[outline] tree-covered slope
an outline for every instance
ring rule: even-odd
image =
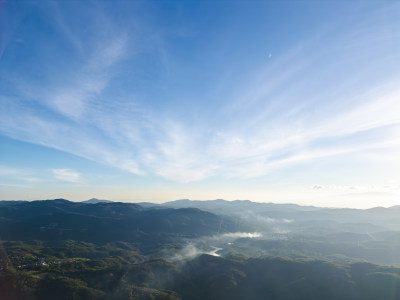
[[[74,240],[98,242],[121,241],[128,241],[132,242],[142,238],[154,238],[162,236],[183,235],[190,237],[195,237],[226,232],[234,232],[238,230],[237,223],[232,219],[225,218],[222,223],[220,216],[194,208],[173,209],[169,208],[158,209],[154,208],[143,208],[137,204],[127,203],[101,203],[91,204],[71,202],[63,199],[13,203],[9,202],[4,205],[0,206],[0,235],[3,240]]]
[[[0,273],[0,299],[38,300],[49,299],[103,299],[145,299],[242,300],[274,299],[278,300],[295,299],[342,299],[363,300],[367,299],[394,300],[400,298],[400,269],[380,266],[367,263],[335,264],[321,260],[307,260],[297,261],[279,257],[237,259],[233,257],[225,258],[203,255],[185,262],[171,262],[161,259],[156,259],[129,264],[124,257],[116,257],[112,259],[72,260],[64,264],[55,264],[47,266],[39,266],[29,271],[21,272],[7,270]]]

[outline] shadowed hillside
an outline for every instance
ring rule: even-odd
[[[378,221],[384,215],[390,215],[398,208],[344,211],[287,205],[264,204],[247,201],[228,202],[220,200],[201,203],[188,201],[180,201],[162,205],[109,202],[81,203],[58,199],[42,201],[0,201],[0,232],[2,239],[0,262],[0,299],[36,300],[51,299],[204,299],[371,299],[400,299],[400,268],[386,266],[400,264],[400,232],[383,227]],[[362,220],[368,219],[368,223],[358,223]],[[320,218],[319,213],[328,219]]]

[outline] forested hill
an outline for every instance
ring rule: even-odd
[[[162,259],[131,263],[126,258],[57,260],[62,263],[50,263],[34,267],[30,271],[16,272],[0,272],[0,298],[10,300],[88,300],[115,300],[138,299],[177,300],[181,299],[196,300],[259,300],[263,299],[282,300],[296,299],[307,300],[338,300],[396,300],[400,298],[400,269],[380,266],[366,263],[336,264],[320,260],[296,261],[278,257],[245,259],[232,257],[225,258],[203,255],[186,262],[169,262]]]
[[[400,232],[384,227],[383,216],[393,217],[398,208],[363,210],[333,210],[292,205],[281,205],[234,201],[197,202],[191,203],[203,209],[190,207],[191,201],[178,202],[159,205],[148,203],[139,204],[102,201],[79,202],[58,199],[38,201],[0,201],[0,300],[79,300],[172,299],[208,300],[311,299],[400,300]]]
[[[142,238],[154,238],[166,236],[183,235],[190,237],[196,237],[228,232],[234,232],[239,230],[238,223],[233,219],[225,219],[221,223],[221,217],[209,212],[202,211],[196,208],[184,208],[180,209],[166,208],[144,208],[137,204],[116,202],[110,203],[101,202],[94,204],[75,202],[62,199],[48,200],[27,202],[21,201],[17,202],[9,201],[0,202],[0,234],[3,240],[64,240],[68,239],[75,240],[97,242],[124,241],[132,242]]]

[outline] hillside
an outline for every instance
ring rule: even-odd
[[[28,300],[59,299],[260,299],[400,299],[400,231],[383,227],[378,221],[385,215],[393,215],[397,208],[362,210],[341,210],[237,201],[231,202],[221,200],[199,203],[186,200],[161,205],[108,202],[85,203],[58,199],[38,201],[0,201],[0,233],[2,240],[0,255],[0,299]],[[369,222],[359,223],[367,217]]]
[[[400,268],[382,267],[367,263],[335,264],[320,260],[310,260],[296,261],[280,257],[239,259],[234,257],[223,258],[207,255],[203,255],[184,263],[173,263],[161,259],[142,262],[130,263],[121,256],[110,259],[77,259],[68,261],[62,264],[51,264],[38,266],[28,272],[12,272],[8,271],[0,273],[0,299],[16,299],[20,300],[31,299],[122,299],[168,299],[219,300],[246,299],[250,300],[267,299],[283,300],[288,299],[343,299],[362,300],[371,299],[391,300],[397,299],[400,292]]]
[[[51,200],[12,203],[8,202],[2,205],[0,211],[0,234],[3,240],[35,240],[52,241],[69,239],[82,241],[99,242],[121,241],[136,242],[150,237],[165,238],[172,238],[176,236],[184,236],[192,238],[220,233],[234,232],[239,229],[234,219],[224,219],[223,223],[220,216],[194,208],[186,208],[178,209],[166,208],[160,209],[144,208],[139,205],[130,203],[109,203],[101,202],[93,204],[74,202],[62,199]]]

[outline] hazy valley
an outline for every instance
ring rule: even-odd
[[[139,204],[102,201],[76,202],[58,199],[42,201],[0,201],[0,235],[2,239],[0,296],[5,299],[104,299],[333,299],[398,299],[400,292],[400,222],[396,217],[400,207],[376,208],[366,210],[307,207],[296,205],[217,200],[209,201],[180,200],[161,204],[143,203]]]

